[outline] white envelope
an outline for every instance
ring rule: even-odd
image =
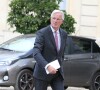
[[[56,69],[59,69],[60,68],[60,64],[59,64],[58,60],[55,60],[51,62],[47,65],[49,66],[50,65]],[[46,73],[49,74],[48,68],[47,70],[46,68]]]

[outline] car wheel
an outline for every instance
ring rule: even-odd
[[[89,90],[100,90],[100,72],[99,72],[95,74],[91,82],[91,85]]]
[[[16,82],[14,89],[17,90],[33,90],[34,84],[33,74],[32,71],[31,71],[27,69],[23,70],[18,74]]]

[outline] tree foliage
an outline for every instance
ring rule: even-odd
[[[8,18],[7,20],[11,27],[15,27],[16,28],[15,31],[20,33],[23,34],[27,34],[34,33],[41,28],[42,28],[50,24],[49,19],[50,21],[50,16],[51,12],[55,9],[59,9],[59,3],[63,0],[12,0],[10,4],[9,5],[11,9],[9,13]],[[62,28],[66,30],[69,33],[71,33],[75,31],[75,27],[74,26],[75,22],[74,18],[70,15],[67,15],[65,11],[65,16],[64,25],[63,23]]]

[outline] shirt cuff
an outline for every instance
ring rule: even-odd
[[[48,63],[45,67],[45,70],[47,70],[47,68],[49,65]]]

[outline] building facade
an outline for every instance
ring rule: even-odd
[[[77,23],[75,26],[76,28],[75,35],[77,35],[89,37],[93,37],[99,39],[100,39],[100,24],[99,26],[100,22],[100,0],[68,0],[67,10],[68,12],[69,13],[74,17]]]
[[[72,34],[81,36],[90,37],[97,38],[99,41],[100,37],[100,24],[99,26],[100,22],[100,0],[63,0],[63,2],[61,4],[62,7],[60,8],[66,10],[67,12],[68,13],[72,15],[75,19],[77,23],[78,24],[75,24],[76,29],[75,33]],[[9,39],[18,35],[21,35],[18,33],[13,33],[12,29],[11,29],[7,23],[7,19],[9,10],[10,10],[9,6],[10,0],[0,0],[0,43],[1,43]]]
[[[9,10],[10,12],[9,4],[11,0],[0,0],[0,43],[4,42],[9,39],[16,36],[21,35],[18,33],[13,33],[13,32],[12,28],[10,28],[7,22],[8,14]]]

